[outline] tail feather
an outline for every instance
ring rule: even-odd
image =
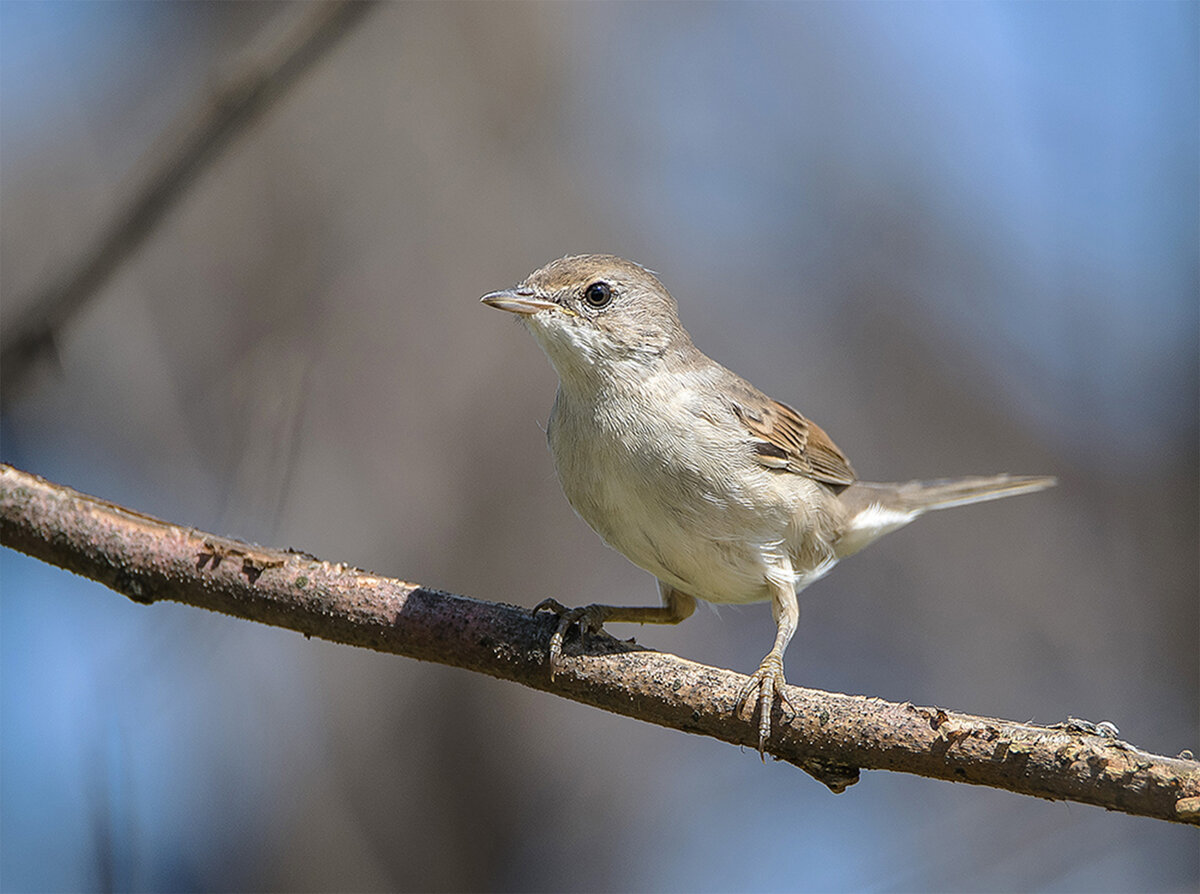
[[[897,483],[857,482],[838,495],[848,511],[847,523],[836,549],[839,558],[853,554],[886,534],[907,524],[925,512],[1034,492],[1054,486],[1057,479],[1049,476],[1012,476],[1007,474]]]
[[[844,503],[854,490],[862,489],[861,497],[868,503],[877,503],[885,508],[921,512],[958,506],[1038,491],[1057,484],[1054,477],[997,475],[896,483],[857,483],[842,494]]]

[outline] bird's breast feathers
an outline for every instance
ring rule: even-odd
[[[807,550],[794,548],[809,536],[798,527],[808,515],[801,507],[819,485],[801,476],[775,474],[755,462],[750,443],[731,443],[730,428],[690,410],[702,405],[687,387],[676,387],[661,396],[686,412],[614,416],[605,401],[576,402],[560,389],[548,428],[548,438],[562,486],[573,508],[608,544],[657,578],[697,597],[714,602],[753,602],[772,598],[768,579],[787,579],[795,587],[812,581],[823,557],[807,558]],[[739,462],[745,466],[735,470],[727,466]]]

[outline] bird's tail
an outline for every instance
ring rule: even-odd
[[[857,482],[838,495],[848,511],[848,522],[836,548],[839,558],[850,555],[886,534],[903,526],[928,511],[965,505],[1038,491],[1056,485],[1056,478],[1047,476],[1027,476],[995,475],[894,483]]]

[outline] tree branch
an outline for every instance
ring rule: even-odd
[[[64,323],[103,285],[127,256],[138,248],[160,220],[227,145],[276,102],[372,5],[364,0],[338,0],[307,5],[282,36],[264,48],[251,48],[233,69],[218,78],[218,86],[197,99],[164,134],[140,166],[144,170],[129,197],[62,276],[45,284],[31,300],[22,303],[17,319],[7,324],[0,342],[0,378],[12,389],[37,357],[53,345],[54,336]]]
[[[599,635],[588,638],[553,681],[549,674],[546,648],[557,619],[387,578],[297,552],[265,548],[166,523],[0,464],[0,543],[99,582],[142,603],[171,600],[343,643],[482,672],[630,717],[754,748],[758,727],[735,713],[744,676]],[[1175,822],[1200,824],[1200,762],[1149,754],[1115,738],[1112,730],[1079,721],[1045,727],[789,686],[788,696],[797,714],[775,718],[770,754],[806,770],[838,793],[857,780],[859,768],[892,770],[992,787],[1054,800],[1070,800]]]

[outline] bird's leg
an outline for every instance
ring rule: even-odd
[[[573,608],[568,608],[552,598],[545,599],[531,610],[535,613],[542,610],[552,611],[559,616],[559,623],[551,639],[549,649],[549,659],[552,678],[563,666],[562,646],[565,633],[574,623],[579,625],[581,637],[590,632],[601,630],[605,622],[677,624],[695,612],[695,598],[661,582],[659,587],[663,602],[661,606],[635,607],[594,604]]]
[[[759,713],[759,756],[765,761],[765,744],[770,735],[771,723],[771,713],[776,695],[792,715],[796,711],[788,699],[784,688],[786,684],[783,668],[783,655],[798,625],[799,611],[797,596],[791,585],[773,583],[772,612],[777,625],[777,634],[773,648],[765,657],[742,691],[739,700],[739,713],[743,713],[748,705],[753,718],[753,706],[756,694]]]

